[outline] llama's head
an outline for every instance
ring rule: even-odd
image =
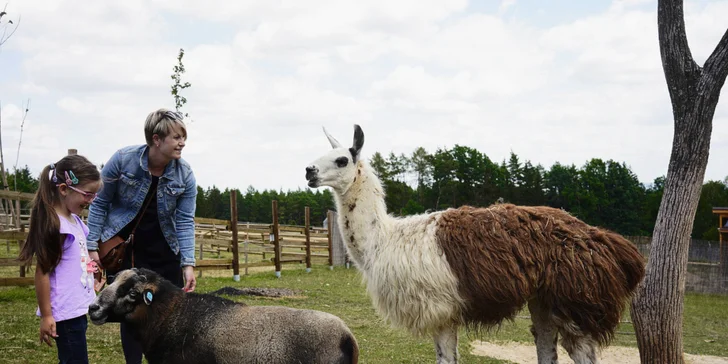
[[[342,194],[346,192],[354,181],[357,171],[357,164],[364,141],[364,135],[360,125],[354,125],[354,135],[352,147],[347,148],[342,146],[336,139],[327,132],[325,128],[323,129],[333,149],[315,161],[306,168],[306,179],[310,187],[330,186],[337,192]]]

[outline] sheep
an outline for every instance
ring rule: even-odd
[[[557,363],[556,344],[558,338],[576,364],[597,363],[596,349],[611,341],[626,303],[644,275],[645,260],[633,244],[616,233],[589,225],[562,210],[544,206],[519,206],[501,203],[485,208],[466,206],[401,218],[393,217],[387,214],[382,185],[371,167],[359,157],[365,140],[361,126],[355,125],[353,146],[346,148],[323,129],[333,149],[307,166],[305,178],[311,188],[326,186],[332,188],[337,209],[340,232],[346,244],[347,253],[360,271],[376,311],[395,327],[406,329],[416,335],[431,335],[434,339],[438,364],[456,363],[458,359],[457,344],[459,327],[492,328],[513,317],[525,306],[529,307],[539,363]]]
[[[89,307],[89,317],[96,326],[109,322],[127,322],[142,345],[144,354],[149,364],[184,363],[190,364],[255,363],[357,363],[359,351],[357,341],[348,327],[339,317],[324,312],[275,306],[250,306],[220,297],[207,294],[186,293],[151,270],[133,268],[119,273],[114,282],[103,290]]]

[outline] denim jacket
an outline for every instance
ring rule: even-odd
[[[114,236],[136,217],[141,208],[152,182],[152,177],[148,168],[148,145],[137,145],[123,148],[117,151],[103,168],[102,173],[103,188],[89,208],[87,245],[89,250],[97,250],[99,241],[106,241]],[[182,159],[170,161],[159,179],[157,191],[157,199],[158,215],[161,229],[170,247],[175,254],[181,253],[181,266],[195,266],[194,218],[197,192],[195,177],[189,164]]]

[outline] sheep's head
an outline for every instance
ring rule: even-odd
[[[360,125],[355,125],[353,144],[350,148],[343,147],[336,139],[327,132],[325,128],[323,129],[333,149],[333,150],[319,158],[306,168],[306,178],[309,186],[314,188],[322,186],[329,186],[339,193],[343,194],[347,191],[355,179],[357,170],[357,162],[360,157],[360,153],[364,143],[364,135]]]
[[[99,325],[109,322],[128,322],[133,321],[136,313],[141,309],[140,306],[148,305],[152,302],[160,280],[160,276],[151,270],[131,268],[118,273],[113,283],[100,292],[100,293],[89,307],[89,316],[94,324]]]

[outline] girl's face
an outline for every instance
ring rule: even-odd
[[[61,197],[61,205],[67,210],[79,216],[83,209],[88,207],[92,201],[93,201],[101,187],[101,181],[94,181],[92,182],[83,183],[75,186],[67,186],[65,183],[58,186]]]

